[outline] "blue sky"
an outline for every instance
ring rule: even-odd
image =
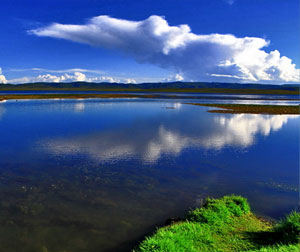
[[[101,82],[106,81],[136,82],[184,80],[189,81],[213,81],[275,83],[293,83],[299,81],[300,50],[299,9],[299,0],[162,0],[50,0],[1,0],[0,26],[2,33],[0,41],[0,82],[19,83],[33,81],[69,81],[80,80]],[[53,23],[62,24],[54,27]]]

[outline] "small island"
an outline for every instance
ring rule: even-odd
[[[300,114],[300,109],[299,105],[267,105],[245,104],[214,104],[192,103],[186,103],[189,104],[199,106],[214,107],[220,109],[214,110],[208,110],[208,112],[215,113],[226,113],[233,114],[238,113],[263,114]]]

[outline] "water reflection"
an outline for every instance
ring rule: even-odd
[[[84,154],[99,162],[119,161],[123,159],[136,158],[148,163],[153,163],[158,161],[163,155],[174,156],[180,155],[183,150],[190,148],[199,148],[219,150],[227,146],[245,148],[254,144],[255,140],[258,135],[268,136],[272,131],[276,131],[280,129],[291,119],[297,118],[297,115],[265,115],[240,114],[236,115],[214,115],[205,118],[205,122],[197,118],[194,120],[185,121],[183,125],[177,125],[166,119],[162,119],[162,121],[147,121],[121,128],[106,130],[99,132],[65,138],[48,139],[39,142],[45,150],[57,155],[71,155]],[[152,125],[144,128],[145,124]]]
[[[4,101],[0,101],[0,121],[2,117],[5,112],[5,109],[2,105],[1,107],[1,102],[5,102]]]
[[[293,119],[298,117],[298,115],[269,115],[247,114],[239,114],[231,117],[220,116],[215,118],[216,121],[224,131],[224,134],[218,135],[212,135],[206,145],[208,147],[217,148],[221,148],[227,145],[232,145],[244,147],[248,147],[254,143],[256,135],[260,134],[264,136],[268,136],[272,131],[276,131],[280,129],[287,123],[289,119]]]
[[[167,218],[182,216],[192,207],[197,206],[206,196],[217,197],[232,193],[240,194],[248,198],[255,212],[278,218],[291,211],[297,204],[297,179],[299,146],[297,142],[299,117],[295,120],[297,116],[212,114],[206,112],[207,108],[176,103],[176,101],[108,100],[89,100],[59,100],[11,101],[0,105],[5,110],[5,119],[0,122],[0,132],[4,132],[0,138],[0,251],[11,252],[70,251],[74,252],[91,251],[129,251],[141,237],[152,232],[156,226],[164,223]],[[282,129],[277,134],[270,134],[278,129]],[[248,151],[238,151],[246,147]]]
[[[79,103],[75,103],[74,108],[75,112],[83,112],[85,108],[85,103],[83,102],[77,102]]]

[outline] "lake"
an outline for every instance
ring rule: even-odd
[[[279,219],[298,206],[299,161],[299,116],[293,115],[219,114],[206,112],[209,108],[184,104],[185,100],[123,99],[62,100],[30,100],[8,101],[0,103],[0,244],[0,252],[69,252],[130,251],[144,235],[149,234],[171,217],[183,217],[189,209],[200,206],[205,197],[218,197],[228,194],[238,194],[248,198],[254,212],[259,215],[275,219]],[[214,104],[220,100],[209,100]],[[251,103],[265,103],[262,101],[255,101]],[[290,102],[282,100],[283,105]]]

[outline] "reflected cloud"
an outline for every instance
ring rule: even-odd
[[[4,107],[0,105],[0,121],[2,117],[5,112],[5,108]],[[0,102],[4,102],[5,101],[0,101]]]
[[[175,110],[176,109],[180,109],[182,105],[182,104],[178,102],[173,104],[175,105],[173,106]]]
[[[248,114],[238,114],[228,118],[222,116],[216,117],[215,120],[219,125],[225,129],[226,134],[218,136],[219,140],[213,139],[212,143],[207,145],[208,146],[217,147],[221,148],[225,145],[233,145],[246,147],[252,145],[254,141],[257,134],[268,136],[271,131],[277,131],[283,127],[283,125],[287,123],[289,119],[296,118],[299,116],[295,115],[270,115]]]
[[[75,103],[75,104],[74,108],[75,112],[83,112],[85,108],[85,103],[83,102],[78,102],[80,103]]]
[[[121,159],[136,158],[148,163],[153,163],[160,159],[163,155],[176,156],[180,154],[183,150],[190,148],[198,148],[218,150],[228,146],[240,148],[245,148],[254,144],[255,140],[258,135],[268,136],[273,131],[278,131],[291,119],[300,117],[296,115],[265,115],[239,114],[237,115],[216,115],[207,117],[204,121],[200,118],[185,121],[184,124],[176,125],[173,120],[147,122],[138,125],[136,124],[114,130],[108,130],[98,133],[67,138],[44,140],[41,144],[45,150],[57,155],[71,155],[84,154],[99,162],[117,161]]]

